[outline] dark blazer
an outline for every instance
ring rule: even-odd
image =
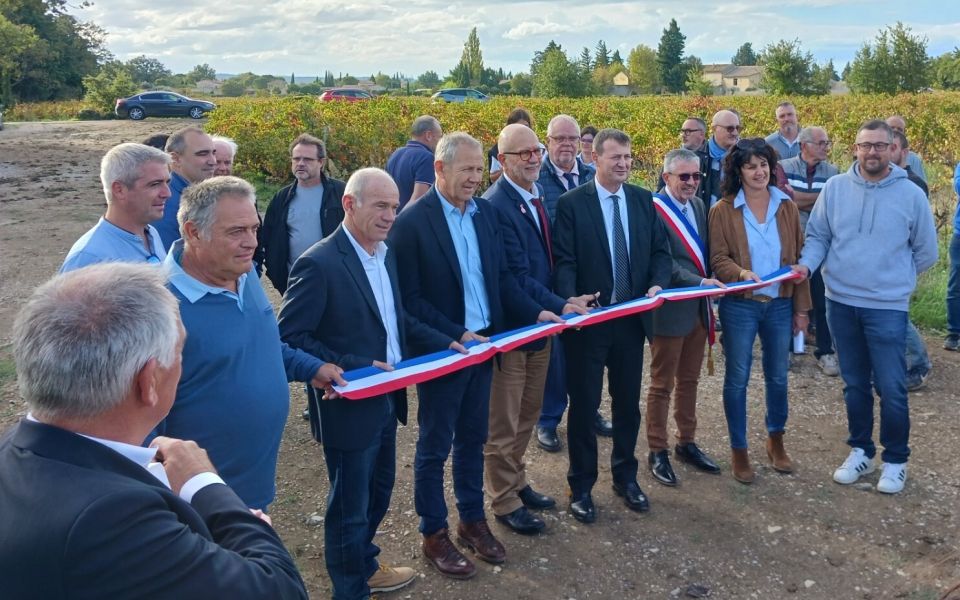
[[[614,286],[612,260],[595,181],[591,181],[561,196],[558,203],[557,218],[553,231],[555,264],[554,278],[556,294],[566,298],[600,291],[599,302],[603,305],[609,305]],[[625,192],[630,233],[630,261],[633,298],[643,297],[651,286],[658,285],[665,289],[669,287],[673,265],[666,231],[653,206],[651,193],[643,188],[626,183],[622,185]],[[650,311],[640,314],[646,334],[651,332]]]
[[[289,235],[287,220],[290,202],[296,194],[297,180],[277,192],[267,207],[259,234],[258,252],[262,253],[267,276],[279,293],[284,294],[288,283]],[[345,187],[344,181],[322,177],[323,197],[321,216],[321,229],[323,237],[329,236],[339,225],[344,217],[342,198]]]
[[[559,197],[567,192],[566,183],[562,178],[558,176],[547,158],[545,158],[541,167],[539,181],[544,193],[544,205],[552,223],[556,223],[557,206]],[[586,166],[578,156],[576,160],[578,169],[578,182],[581,186],[595,178],[595,170]]]
[[[496,210],[508,266],[515,276],[523,289],[540,305],[557,314],[561,313],[566,301],[552,292],[552,266],[547,249],[547,242],[530,212],[529,208],[515,188],[511,185],[504,174],[483,194],[483,198],[489,201]],[[545,347],[547,340],[539,340],[521,347],[526,351],[536,351]]]
[[[436,188],[432,188],[422,198],[399,214],[390,234],[389,245],[397,254],[403,303],[408,312],[421,321],[450,337],[459,340],[466,331],[463,281],[454,245]],[[490,331],[501,332],[511,328],[534,324],[542,308],[520,287],[516,278],[509,270],[496,211],[484,198],[474,198],[478,208],[473,220],[481,255],[481,262],[491,315]],[[417,354],[430,351],[412,343]]]
[[[355,249],[341,225],[332,235],[314,245],[295,262],[279,312],[278,321],[282,340],[325,361],[334,363],[346,370],[371,366],[374,360],[386,361],[387,334],[379,312],[374,294]],[[347,450],[365,448],[382,430],[384,419],[396,417],[401,423],[406,423],[407,411],[406,395],[403,391],[357,401],[345,399],[321,400],[322,394],[310,387],[310,413],[315,437],[329,447]],[[411,342],[433,353],[445,349],[453,340],[418,321],[405,312],[402,305],[394,251],[388,251],[386,262],[394,297],[402,356],[407,359],[415,355],[408,348]]]
[[[675,336],[685,336],[692,331],[697,319],[701,320],[705,328],[709,327],[708,301],[704,298],[691,300],[666,302],[652,314],[652,335]],[[670,227],[664,224],[669,241],[673,260],[673,268],[669,287],[698,287],[704,277],[700,275],[696,265],[681,240]],[[695,217],[698,235],[708,245],[708,228],[706,211],[702,199],[695,197],[688,201]],[[703,256],[709,275],[709,247]]]
[[[235,493],[225,485],[213,484],[200,490],[189,505],[140,466],[102,444],[54,426],[23,420],[0,440],[0,587],[4,599],[182,598],[187,599],[240,598],[308,598],[295,564],[272,528],[251,513]]]

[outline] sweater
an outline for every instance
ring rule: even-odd
[[[917,276],[936,262],[938,253],[937,236],[929,203],[920,188],[909,181],[906,171],[891,164],[889,174],[878,182],[868,182],[861,176],[859,163],[855,162],[847,172],[829,179],[820,194],[807,225],[807,235],[800,262],[812,271],[821,266],[826,296],[834,301],[855,307],[907,311]]]

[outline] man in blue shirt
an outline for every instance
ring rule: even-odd
[[[59,272],[67,272],[97,263],[114,261],[160,263],[165,258],[165,250],[158,233],[149,223],[162,217],[165,203],[170,196],[169,156],[163,151],[140,144],[124,143],[113,148],[102,158],[100,176],[107,203],[106,212],[96,225],[75,242],[68,254]]]
[[[157,429],[157,434],[194,440],[207,450],[222,477],[251,508],[264,509],[273,501],[278,450],[289,408],[289,381],[307,381],[316,387],[326,387],[332,379],[341,382],[341,368],[281,343],[273,309],[252,269],[252,257],[257,244],[256,234],[259,224],[253,187],[236,177],[216,177],[191,186],[183,195],[178,216],[184,236],[173,245],[165,263],[170,271],[170,289],[180,302],[181,319],[188,335],[183,351],[183,371],[172,410]]]
[[[172,158],[170,183],[171,195],[167,200],[162,218],[152,223],[159,233],[165,250],[169,250],[174,241],[181,237],[177,216],[181,195],[187,186],[212,177],[217,166],[215,145],[212,138],[197,126],[188,126],[173,133],[167,141],[166,150]]]
[[[772,133],[765,138],[766,143],[772,146],[776,151],[780,159],[788,159],[799,155],[801,150],[799,139],[799,128],[796,110],[793,104],[789,102],[782,102],[777,107],[775,113],[778,124],[778,130]]]
[[[396,150],[387,161],[386,170],[396,182],[400,193],[400,209],[422,197],[433,184],[435,179],[433,163],[436,144],[443,135],[441,125],[437,119],[428,115],[423,115],[414,120],[411,131],[411,138],[406,145]]]

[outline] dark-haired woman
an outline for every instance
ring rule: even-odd
[[[766,400],[767,455],[776,471],[786,473],[793,472],[793,465],[782,444],[788,413],[787,385],[790,339],[795,332],[807,329],[807,312],[811,306],[808,280],[798,284],[785,282],[739,294],[728,294],[719,301],[719,316],[723,325],[725,364],[723,399],[733,457],[732,468],[734,478],[741,483],[751,484],[755,476],[747,451],[746,400],[755,339],[760,335]],[[771,176],[776,170],[777,154],[762,138],[741,139],[725,158],[723,168],[722,197],[710,211],[709,222],[711,265],[716,278],[726,283],[750,280],[760,281],[760,277],[798,261],[803,238],[797,206],[775,184]]]

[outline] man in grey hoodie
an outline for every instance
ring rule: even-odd
[[[873,385],[880,396],[880,434],[883,468],[876,490],[885,493],[899,493],[905,484],[910,424],[906,384],[905,343],[910,298],[918,275],[937,262],[937,239],[930,206],[921,189],[908,180],[906,172],[891,162],[892,129],[880,120],[866,122],[856,133],[856,160],[847,173],[828,179],[812,212],[800,261],[794,270],[806,276],[821,264],[827,299],[827,317],[839,359],[848,420],[850,455],[832,476],[837,483],[848,484],[873,471],[876,448],[872,438],[874,415]]]

